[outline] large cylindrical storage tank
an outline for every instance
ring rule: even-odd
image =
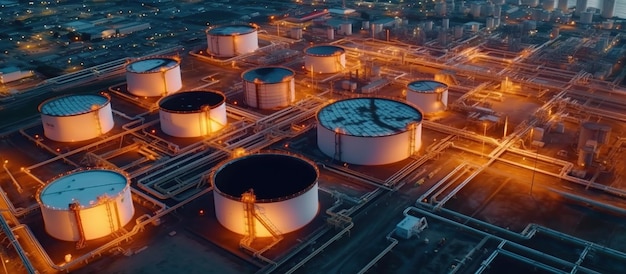
[[[182,84],[180,66],[180,61],[174,58],[164,57],[159,57],[155,58],[143,59],[129,63],[126,67],[126,72],[127,88],[128,92],[136,96],[149,97],[165,96],[171,93],[176,92],[182,88]]]
[[[59,240],[70,241],[88,240],[100,238],[111,234],[129,223],[134,214],[134,207],[132,201],[129,178],[124,174],[114,170],[104,169],[80,169],[53,179],[44,187],[39,190],[36,196],[42,212],[46,232],[51,236]]]
[[[593,18],[594,12],[590,11],[582,11],[580,15],[580,23],[585,24],[592,24],[593,22]]]
[[[284,107],[288,106],[295,101],[295,84],[294,80],[295,72],[290,69],[282,67],[260,67],[262,68],[251,69],[242,73],[244,96],[244,101],[249,106],[264,109],[270,109]]]
[[[88,140],[97,137],[110,131],[114,125],[110,100],[109,96],[102,94],[88,95],[69,95],[57,97],[47,100],[39,105],[39,109],[45,136],[52,140],[60,142],[71,142]]]
[[[317,114],[317,140],[319,149],[328,156],[338,161],[361,165],[379,165],[388,164],[404,160],[419,150],[421,145],[422,113],[412,105],[389,99],[368,97],[341,100],[322,107]]]
[[[256,195],[255,212],[270,223],[280,233],[288,233],[301,228],[313,220],[319,210],[318,191],[318,180],[319,172],[315,164],[302,158],[290,155],[277,153],[262,153],[249,155],[229,160],[216,167],[210,177],[214,186],[213,194],[217,219],[219,223],[229,230],[239,234],[246,234],[247,228],[242,194],[251,190]],[[254,218],[255,235],[259,237],[265,237],[272,236],[270,232],[258,219]]]
[[[612,18],[614,15],[616,0],[603,0],[603,5],[601,11],[601,17],[604,18]]]
[[[445,84],[437,81],[427,80],[412,81],[407,86],[406,100],[419,108],[426,115],[438,113],[446,110],[448,102],[448,86]]]
[[[343,35],[352,35],[352,23],[349,23],[348,22],[340,24],[340,29],[339,33]]]
[[[229,25],[227,26],[222,26],[213,28],[206,30],[207,42],[207,51],[211,54],[218,57],[233,57],[239,55],[253,52],[258,49],[258,38],[257,29],[249,25]]]
[[[345,49],[338,46],[328,45],[322,45],[318,46],[313,46],[305,49],[305,69],[317,73],[336,73],[342,71],[346,66],[346,62]]]
[[[216,91],[199,91],[190,91],[180,92],[161,98],[158,103],[160,109],[159,111],[161,130],[168,135],[176,137],[195,137],[204,136],[215,132],[223,128],[227,123],[227,118],[225,102],[226,97],[223,93]]]

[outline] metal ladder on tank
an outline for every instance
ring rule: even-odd
[[[249,247],[252,242],[256,236],[255,225],[254,221],[255,209],[254,203],[256,198],[254,194],[252,188],[250,190],[242,194],[241,200],[244,208],[245,236],[240,242],[240,246]]]
[[[409,152],[409,156],[413,155],[416,151],[417,150],[416,145],[416,137],[417,123],[413,122],[412,122],[407,125],[409,132],[409,147],[408,145]]]
[[[113,216],[110,206],[110,202],[113,200],[108,197],[104,195],[98,198],[98,200],[99,203],[104,203],[108,219],[109,226],[110,228],[110,232],[111,234],[115,234],[116,230],[114,223]],[[119,222],[119,217],[118,220]]]
[[[161,76],[163,83],[163,90],[162,95],[163,97],[167,95],[168,94],[167,79],[166,74],[167,72],[168,71],[163,68],[161,68]]]
[[[201,106],[201,108],[203,114],[204,122],[202,119],[198,119],[200,120],[200,125],[201,135],[204,136],[211,134],[213,132],[212,125],[211,110],[210,106],[206,105]]]
[[[339,129],[338,128],[334,130],[335,136],[334,137],[335,152],[333,158],[339,161],[341,161],[341,133]]]
[[[256,197],[252,189],[251,189],[246,192],[242,194],[241,200],[243,204],[244,210],[245,228],[245,232],[246,236],[240,241],[240,246],[252,249],[250,245],[256,237],[255,219],[257,220],[265,227],[275,240],[273,244],[267,247],[271,247],[279,241],[283,239],[281,233],[275,225],[262,213],[257,213],[257,207],[261,212],[261,208],[259,208],[255,205]]]
[[[99,135],[103,134],[102,126],[101,123],[99,115],[98,106],[96,105],[92,105],[91,108],[92,112],[93,110],[95,120],[96,128]]]
[[[78,250],[84,248],[86,245],[86,239],[83,226],[82,224],[82,220],[80,216],[80,205],[78,201],[73,202],[69,204],[69,208],[72,212],[73,211],[79,235],[79,239],[76,244],[76,249]]]
[[[339,71],[343,71],[345,68],[345,64],[344,66],[341,62],[341,54],[336,57],[338,58],[335,58],[337,65],[339,69]]]

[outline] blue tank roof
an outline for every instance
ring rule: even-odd
[[[242,74],[242,78],[246,81],[251,82],[260,81],[263,83],[279,83],[288,80],[292,79],[295,74],[292,70],[286,68],[278,67],[263,67],[259,68],[253,69],[247,71]]]
[[[101,95],[70,95],[68,96],[56,97],[43,102],[40,106],[39,109],[42,114],[53,116],[69,116],[87,113],[96,109],[99,109],[109,102],[109,98]]]
[[[170,58],[151,58],[149,59],[139,60],[131,63],[126,67],[127,71],[141,73],[157,72],[164,69],[168,70],[178,65],[180,63],[176,59]]]
[[[320,46],[315,46],[305,49],[305,53],[310,55],[327,56],[331,56],[340,54],[345,52],[345,49],[342,48],[337,46],[326,45],[322,45]]]
[[[344,134],[355,136],[372,137],[386,136],[395,134],[406,131],[408,124],[422,121],[422,113],[414,107],[407,104],[389,99],[379,98],[353,98],[335,102],[320,109],[317,116],[320,125],[331,130],[339,130]]]
[[[437,81],[425,80],[418,80],[420,81],[415,81],[408,84],[408,88],[412,91],[416,92],[431,93],[439,92],[441,88],[445,88],[449,87],[445,84]]]
[[[246,25],[231,25],[227,26],[222,26],[218,27],[208,30],[208,34],[212,35],[225,36],[238,35],[250,33],[256,30],[254,27]]]

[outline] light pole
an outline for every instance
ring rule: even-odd
[[[533,198],[534,200],[533,194],[533,190],[535,175],[537,167],[537,163],[538,157],[539,146],[537,146],[535,158],[534,163],[533,171],[531,179],[530,191],[529,195],[530,193],[531,198]]]
[[[9,273],[6,266],[5,261],[2,255],[2,252],[0,252],[0,260],[2,261],[2,265],[3,267],[4,273],[8,274]]]
[[[483,135],[482,142],[481,159],[483,156],[485,147],[486,131],[487,123],[485,122],[482,123],[483,127]]]

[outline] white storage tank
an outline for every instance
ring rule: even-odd
[[[495,25],[495,21],[494,17],[487,17],[486,20],[486,28],[490,30],[492,30],[496,27]]]
[[[145,97],[153,97],[164,96],[176,92],[182,88],[182,84],[180,66],[180,62],[177,58],[163,57],[153,57],[155,58],[142,59],[129,63],[126,67],[126,72],[127,88],[128,92],[136,96]]]
[[[318,125],[317,130],[317,140],[319,149],[328,156],[338,161],[361,165],[380,165],[393,163],[406,159],[418,151],[421,145],[422,113],[412,105],[390,99],[369,97],[363,97],[337,101],[321,108],[317,114]]]
[[[568,8],[568,0],[558,0],[558,9],[563,13],[567,13],[569,11]]]
[[[582,16],[581,13],[586,11],[588,6],[588,0],[577,0],[576,2],[574,15],[577,16]]]
[[[456,27],[455,25],[453,32],[453,36],[455,39],[459,39],[463,37],[463,30],[464,30],[462,25],[457,25]]]
[[[580,17],[580,23],[585,24],[592,24],[593,22],[593,18],[594,12],[590,11],[583,11],[585,12],[581,12]]]
[[[431,31],[433,30],[434,22],[432,21],[426,21],[425,23],[425,27],[424,27],[426,31]]]
[[[255,27],[248,25],[228,25],[226,26],[220,26],[206,30],[207,42],[207,51],[211,54],[218,57],[232,57],[247,53],[251,53],[258,49],[258,37],[257,30]]]
[[[191,91],[179,92],[162,98],[158,101],[161,130],[168,135],[176,137],[195,137],[204,136],[215,132],[223,128],[227,123],[227,118],[225,102],[226,98],[224,94],[218,91],[205,91],[199,90],[197,91]]]
[[[210,177],[215,188],[213,194],[217,219],[221,225],[233,232],[245,235],[247,227],[242,197],[243,193],[252,190],[256,196],[255,207],[255,212],[270,223],[281,234],[292,232],[303,227],[313,220],[319,211],[318,190],[318,182],[319,172],[315,164],[303,158],[279,153],[264,153],[249,155],[229,160],[219,165],[212,173]],[[265,237],[272,236],[270,232],[258,219],[254,218],[255,235],[259,237]]]
[[[339,34],[346,35],[352,35],[352,23],[346,22],[345,23],[341,23],[340,26],[339,30]]]
[[[305,69],[317,73],[336,73],[342,71],[346,66],[346,58],[345,51],[342,47],[330,45],[321,45],[317,46],[313,46],[305,49]]]
[[[406,100],[419,108],[426,115],[433,114],[447,110],[448,100],[448,85],[441,82],[429,80],[420,80],[418,81],[413,81],[407,85],[407,89]]]
[[[553,11],[555,7],[555,4],[556,0],[543,0],[542,3],[542,8],[547,11]]]
[[[293,70],[283,67],[270,67],[253,68],[242,73],[244,96],[245,103],[249,106],[262,109],[271,109],[285,107],[289,105],[295,101],[295,84],[294,79],[295,73]]]
[[[604,0],[602,1],[601,16],[603,18],[612,18],[614,15],[615,10],[616,0]]]
[[[361,29],[365,30],[369,30],[370,28],[370,22],[368,21],[362,21],[361,28]]]
[[[95,239],[110,235],[130,222],[134,214],[134,210],[128,176],[115,170],[103,169],[79,169],[53,179],[37,192],[36,198],[40,206],[43,217],[46,232],[51,236],[57,239],[67,241],[78,241]]]
[[[303,32],[302,28],[298,27],[294,27],[290,29],[290,37],[297,40],[302,39],[303,33]]]
[[[40,113],[45,136],[49,139],[60,142],[72,142],[88,140],[97,137],[110,131],[114,125],[111,106],[110,97],[104,94],[90,94],[88,95],[66,95],[49,99],[40,104],[38,108]]]

